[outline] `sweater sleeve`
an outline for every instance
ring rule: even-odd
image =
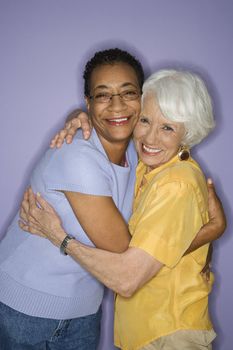
[[[86,194],[101,196],[112,196],[111,185],[111,165],[106,156],[97,149],[94,148],[92,144],[82,140],[76,140],[70,145],[63,145],[62,149],[55,150],[48,164],[44,173],[44,179],[47,190],[68,191],[78,192]]]

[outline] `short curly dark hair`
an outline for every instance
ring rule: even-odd
[[[93,70],[97,67],[102,65],[113,64],[121,62],[126,63],[133,68],[136,74],[140,88],[141,90],[144,80],[144,72],[141,63],[133,56],[129,53],[118,48],[114,48],[96,52],[94,56],[87,62],[83,75],[84,81],[84,93],[86,97],[90,96],[90,81]]]

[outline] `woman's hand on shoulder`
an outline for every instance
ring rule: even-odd
[[[73,139],[74,136],[79,128],[81,128],[83,133],[83,137],[87,140],[90,136],[92,127],[90,119],[88,117],[87,113],[84,112],[80,109],[76,109],[68,115],[67,120],[65,124],[65,127],[57,133],[51,141],[50,146],[50,148],[60,148],[64,142],[65,140],[67,144],[68,144],[72,143]]]

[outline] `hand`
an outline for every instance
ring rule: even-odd
[[[207,181],[208,191],[208,204],[209,220],[210,218],[209,224],[211,224],[215,227],[217,235],[215,239],[220,237],[224,232],[226,228],[227,224],[226,223],[226,219],[223,207],[221,202],[219,198],[216,193],[214,185],[212,179],[209,178]]]
[[[83,134],[84,139],[88,139],[90,136],[92,126],[87,114],[81,110],[79,109],[75,109],[68,117],[64,129],[57,133],[50,143],[50,147],[53,148],[60,148],[65,140],[67,144],[73,143],[72,142],[73,138],[79,128],[82,128]]]
[[[201,273],[204,279],[207,283],[210,281],[211,265],[213,250],[213,245],[211,244],[210,243],[206,259],[206,261],[205,265],[202,270]]]
[[[20,216],[19,225],[23,230],[42,237],[47,238],[56,246],[60,246],[66,235],[66,234],[62,227],[60,218],[50,204],[42,198],[39,194],[35,195],[30,187],[29,189],[25,191],[23,200],[21,205],[20,212]]]

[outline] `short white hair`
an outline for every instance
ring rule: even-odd
[[[155,94],[155,98],[159,105],[162,113],[164,117],[170,120],[183,123],[186,131],[182,144],[191,147],[203,140],[215,126],[213,114],[212,102],[206,86],[202,79],[196,74],[186,71],[169,69],[167,70],[161,70],[151,75],[144,83],[143,87],[142,104],[147,93]]]

